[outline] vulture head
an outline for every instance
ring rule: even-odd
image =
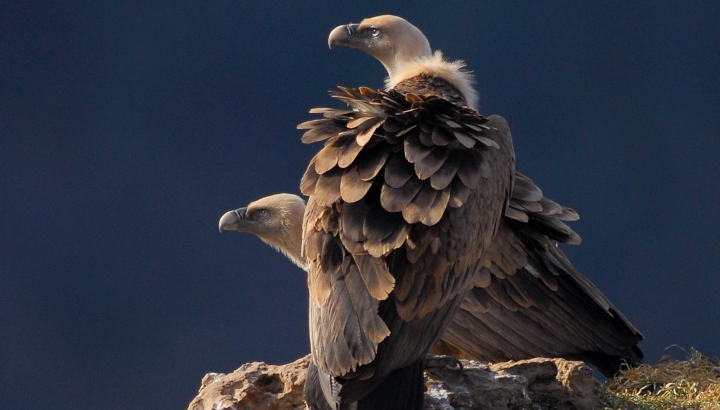
[[[266,243],[284,254],[302,269],[307,269],[307,264],[300,254],[300,243],[302,224],[305,207],[305,202],[299,196],[283,193],[265,197],[251,203],[247,206],[225,213],[219,220],[219,231],[234,231],[250,233],[257,236]]]
[[[462,93],[468,106],[475,109],[477,104],[477,93],[474,87],[474,80],[472,73],[464,70],[465,65],[464,61],[446,61],[440,51],[433,53],[428,40],[420,30],[403,18],[391,15],[384,15],[365,19],[359,24],[350,24],[339,26],[332,30],[328,39],[328,44],[330,48],[335,45],[355,48],[365,52],[380,61],[387,70],[388,76],[386,83],[387,89],[391,89],[403,81],[423,74],[442,78],[452,84],[456,89]]]
[[[353,47],[361,50],[374,57],[382,63],[391,77],[396,73],[399,66],[408,61],[415,60],[422,57],[429,57],[433,54],[428,40],[419,29],[404,19],[396,16],[387,15],[365,19],[359,24],[350,24],[336,27],[329,35],[328,44],[330,48],[334,45]]]

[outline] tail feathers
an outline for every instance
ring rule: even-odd
[[[315,364],[311,361],[308,368],[304,390],[305,399],[308,405],[311,410],[337,410],[337,403],[329,404],[326,398],[321,385],[320,379],[326,376],[319,371]]]
[[[316,365],[311,361],[308,368],[308,372],[304,389],[305,400],[311,410],[357,410],[357,403],[349,400],[344,400],[341,396],[341,392],[343,387],[342,380],[328,375],[318,369]]]

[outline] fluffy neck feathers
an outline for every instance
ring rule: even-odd
[[[464,70],[466,65],[463,60],[449,61],[444,59],[441,51],[436,51],[432,56],[422,57],[405,62],[398,62],[394,70],[390,73],[385,83],[387,89],[391,89],[404,80],[423,74],[439,77],[447,81],[460,91],[465,98],[469,107],[473,109],[477,109],[478,96],[474,86],[474,77],[472,73]]]
[[[307,270],[308,266],[306,260],[301,254],[302,223],[306,203],[299,197],[291,194],[276,194],[258,200],[252,203],[247,207],[251,209],[266,208],[272,211],[273,219],[266,221],[263,229],[253,229],[252,232],[264,242],[281,252],[302,269]]]
[[[267,235],[259,234],[258,237],[264,242],[283,254],[302,269],[307,271],[308,265],[304,258],[301,256],[300,243],[301,232],[290,232],[280,235]]]

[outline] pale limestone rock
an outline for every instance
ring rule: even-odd
[[[596,384],[592,369],[583,363],[558,359],[539,358],[514,362],[507,362],[488,365],[475,361],[461,360],[462,367],[451,365],[457,361],[443,357],[431,357],[432,364],[425,371],[427,391],[425,397],[425,410],[522,410],[581,410],[599,408],[595,390]],[[198,395],[191,403],[188,410],[300,410],[306,408],[302,397],[309,355],[290,364],[278,366],[257,362],[245,364],[231,374],[208,373],[204,378]]]

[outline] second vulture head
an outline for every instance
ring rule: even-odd
[[[257,236],[266,243],[287,256],[302,269],[307,269],[307,264],[300,254],[300,246],[302,223],[305,204],[301,198],[295,195],[283,193],[269,196],[250,203],[248,206],[225,213],[219,221],[219,231],[234,231],[250,233]]]

